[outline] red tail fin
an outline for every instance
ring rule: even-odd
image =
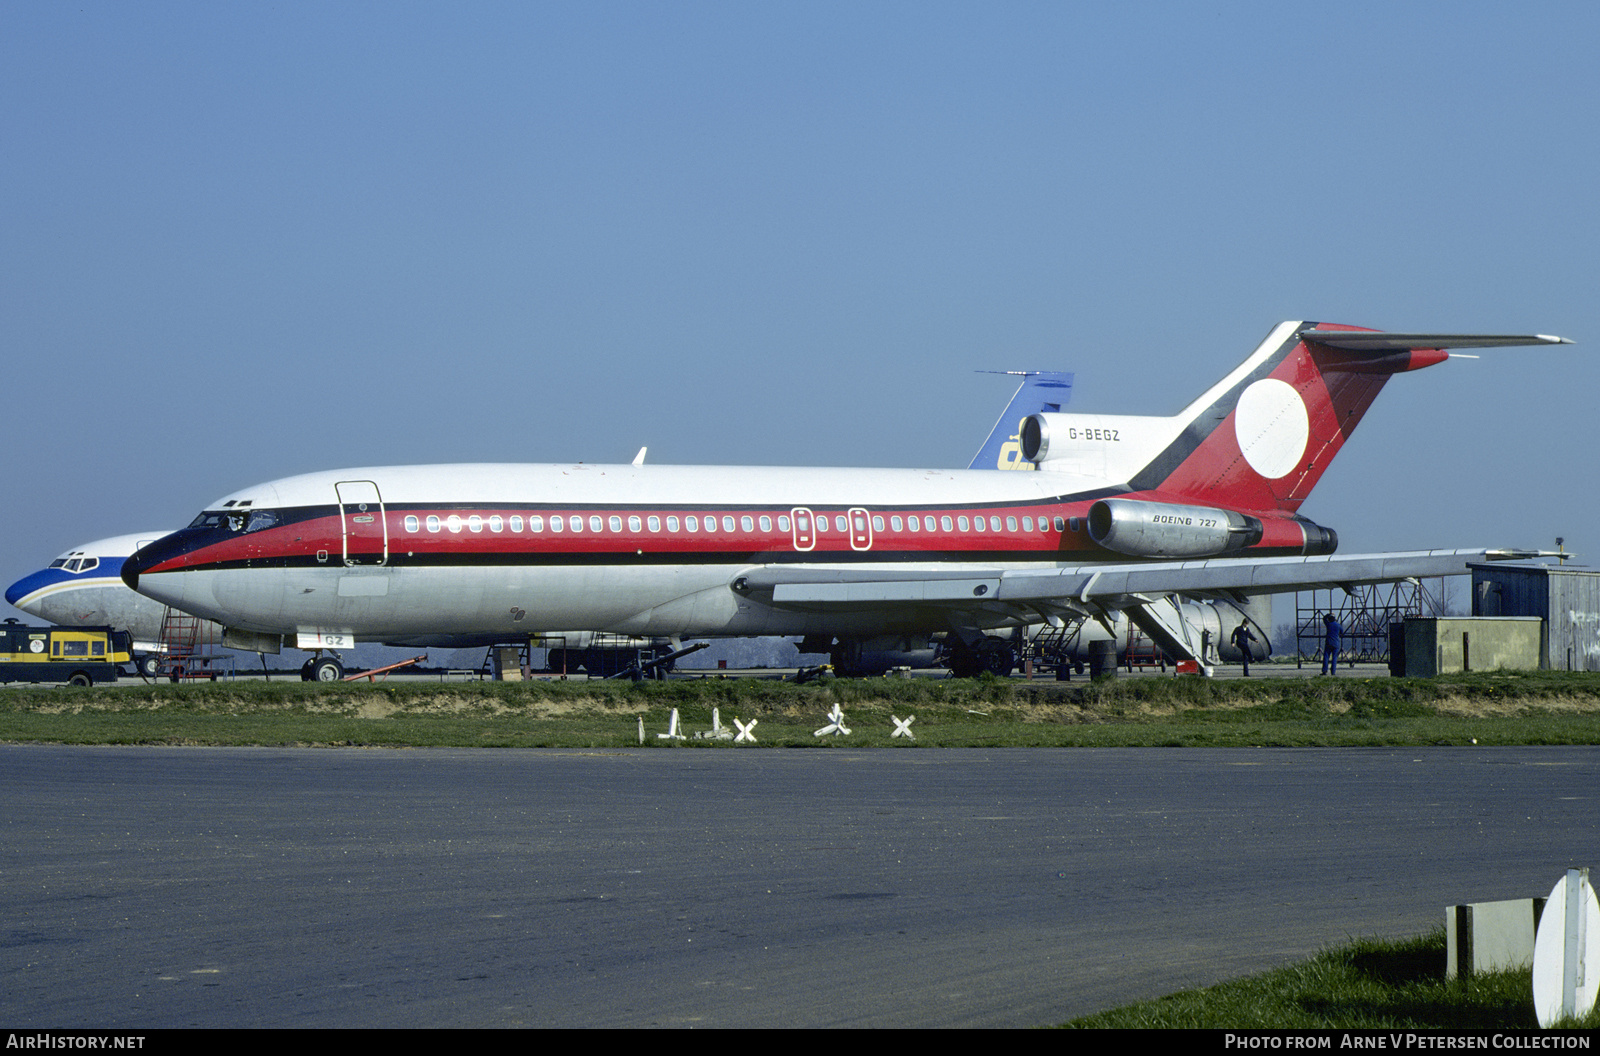
[[[1243,510],[1295,512],[1308,496],[1391,375],[1433,365],[1449,358],[1442,348],[1559,343],[1562,339],[1536,335],[1392,334],[1333,324],[1285,323],[1276,328],[1249,359],[1178,416],[1183,426],[1176,440],[1131,480],[1134,490]]]

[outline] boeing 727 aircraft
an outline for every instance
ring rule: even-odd
[[[450,465],[350,469],[303,475],[246,488],[210,504],[189,526],[138,551],[124,564],[123,579],[141,593],[226,626],[225,644],[252,650],[325,649],[432,633],[514,636],[550,626],[647,636],[853,635],[952,633],[959,643],[951,666],[961,675],[1010,666],[1010,646],[990,631],[1122,610],[1171,656],[1204,662],[1179,612],[1175,596],[1241,598],[1301,588],[1465,573],[1467,563],[1510,555],[1484,549],[1335,556],[1336,534],[1297,512],[1390,376],[1441,363],[1451,348],[1570,343],[1550,336],[1387,333],[1334,324],[1280,323],[1245,361],[1173,418],[1037,412],[1020,423],[1020,453],[1036,472],[601,465]]]

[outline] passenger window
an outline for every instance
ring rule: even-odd
[[[522,516],[514,515],[509,520],[509,527],[511,532],[515,533],[519,533],[523,531],[524,524]]]
[[[679,529],[679,519],[675,516],[669,516],[665,519],[668,533],[676,533]]]
[[[479,515],[469,515],[467,522],[469,530],[474,533],[480,533],[483,529],[483,518]]]
[[[1022,519],[1022,530],[1026,532],[1033,532],[1033,520],[1031,516],[1024,516]]]
[[[1065,531],[1066,527],[1066,523],[1064,518],[1058,516],[1055,519],[1055,531],[1060,532]],[[1074,518],[1074,522],[1076,522],[1077,518]]]
[[[661,530],[661,518],[657,515],[652,515],[647,518],[648,529],[652,533],[659,533]]]
[[[1017,531],[1017,519],[1013,516],[1009,516],[1005,518],[1006,530],[1013,533]]]
[[[788,533],[791,528],[790,518],[786,515],[779,515],[777,522],[779,531]]]
[[[947,533],[953,531],[952,518],[948,515],[943,515],[940,519],[940,524],[943,530]]]
[[[772,518],[768,515],[762,515],[759,519],[760,528],[764,532],[771,532],[773,525]]]
[[[429,515],[426,519],[426,524],[427,530],[431,533],[437,533],[441,527],[441,523],[440,518],[436,515]]]
[[[528,518],[528,527],[531,532],[542,533],[544,529],[544,521],[542,515],[533,515]]]
[[[872,518],[872,522],[874,531],[884,531],[884,518],[880,515],[874,515]]]
[[[564,529],[564,520],[562,516],[557,515],[550,518],[550,527],[553,532],[562,532]]]
[[[735,531],[735,519],[730,515],[723,515],[721,522],[723,532],[731,534]]]
[[[608,525],[611,532],[616,533],[620,533],[622,529],[622,518],[617,515],[613,515],[608,518]],[[593,524],[595,519],[591,517],[591,524]]]
[[[630,515],[628,519],[628,527],[630,532],[636,534],[642,532],[642,519],[637,515]]]
[[[447,517],[445,522],[447,529],[453,533],[459,533],[462,529],[462,519],[459,515],[453,514]]]
[[[685,527],[688,532],[695,532],[699,530],[699,524],[698,519],[695,515],[690,515],[685,517]]]
[[[748,515],[743,515],[740,519],[740,527],[743,532],[750,533],[754,531],[754,521],[752,517]]]
[[[591,532],[600,533],[603,528],[602,518],[597,515],[590,515],[588,522],[588,527]]]
[[[921,522],[919,516],[911,516],[907,518],[907,526],[911,532],[915,533],[921,531]]]
[[[503,529],[504,523],[502,517],[494,515],[489,518],[488,523],[490,531],[494,533],[500,533]]]
[[[962,515],[957,517],[957,525],[960,531],[965,532],[969,532],[969,521],[967,516]]]
[[[418,517],[414,515],[407,515],[404,519],[404,528],[407,533],[417,533],[420,529],[420,521]]]

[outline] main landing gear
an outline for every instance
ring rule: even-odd
[[[948,667],[955,677],[970,678],[988,672],[998,677],[1008,677],[1016,666],[1016,656],[1013,643],[1006,639],[991,635],[978,639],[970,644],[957,639],[952,643],[947,660]]]

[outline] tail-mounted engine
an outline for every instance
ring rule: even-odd
[[[1115,498],[1099,500],[1089,508],[1087,531],[1094,542],[1107,549],[1130,556],[1158,558],[1195,558],[1225,555],[1262,543],[1275,548],[1290,549],[1309,556],[1331,554],[1338,547],[1335,532],[1300,518],[1276,517],[1268,521],[1235,511],[1199,506]]]
[[[1101,547],[1131,556],[1172,558],[1216,556],[1244,549],[1262,540],[1263,526],[1259,519],[1236,512],[1205,507],[1120,499],[1106,499],[1095,502],[1089,509],[1088,528],[1090,538]]]

